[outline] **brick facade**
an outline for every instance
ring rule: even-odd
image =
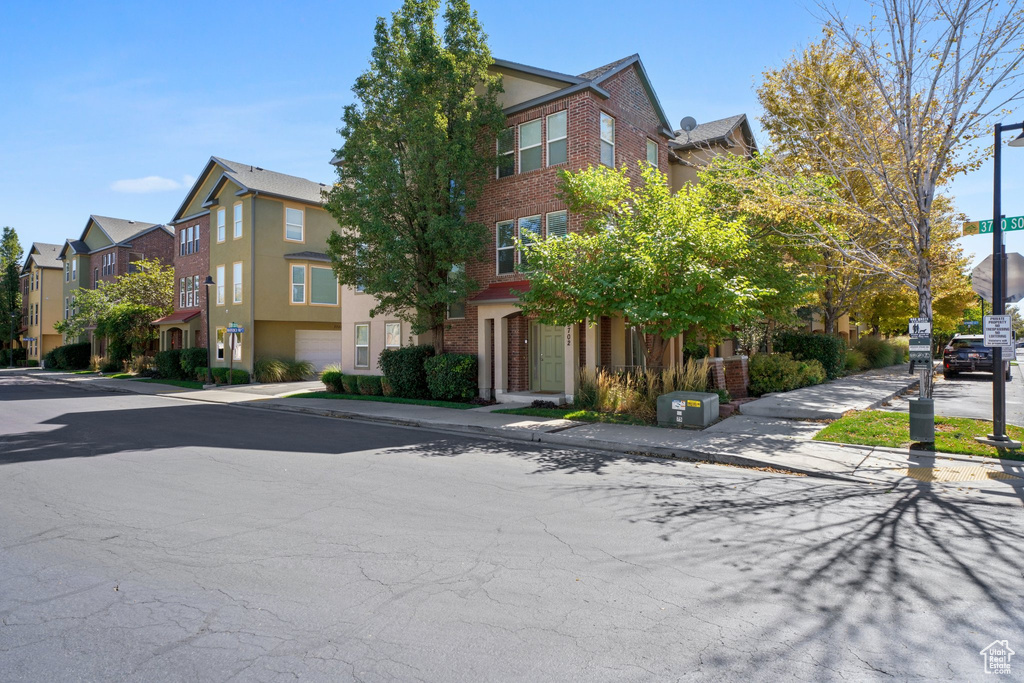
[[[612,95],[608,100],[589,90],[576,92],[554,101],[507,116],[506,124],[515,130],[516,173],[503,178],[494,178],[487,183],[477,204],[467,217],[486,226],[489,235],[483,258],[466,264],[467,274],[483,288],[493,283],[512,282],[523,279],[520,273],[497,274],[496,227],[497,222],[540,215],[542,230],[546,235],[546,214],[568,208],[557,197],[559,173],[564,170],[576,171],[601,164],[600,120],[602,111],[615,119],[615,163],[617,167],[627,166],[632,177],[639,179],[639,161],[647,159],[647,140],[658,143],[659,167],[667,173],[669,164],[667,139],[660,133],[660,120],[634,65],[602,82],[601,86]],[[519,314],[509,318],[508,390],[514,391],[528,390],[530,380],[528,343],[530,320]],[[478,353],[478,306],[469,301],[464,319],[450,320],[444,343],[446,352]],[[540,169],[519,173],[519,124],[540,119],[541,125],[542,159]],[[567,111],[567,162],[547,167],[547,115]],[[599,343],[600,357],[607,364],[611,357],[611,339],[608,325],[602,325]],[[579,341],[581,365],[586,356],[584,327],[580,324],[576,337]],[[569,213],[568,231],[579,231],[582,227],[582,217]]]
[[[118,276],[129,273],[129,264],[134,261],[144,259],[156,259],[166,265],[172,265],[174,252],[173,237],[161,229],[156,229],[131,240],[131,246],[112,246],[94,251],[89,254],[89,273],[79,273],[81,285],[92,289],[98,282],[115,280]],[[114,272],[103,273],[103,258],[110,253],[115,253]],[[83,274],[86,279],[82,280]]]
[[[749,394],[749,383],[748,360],[748,356],[732,356],[724,359],[725,387],[732,398],[747,398]]]
[[[196,218],[181,222],[173,226],[175,233],[172,246],[175,280],[174,311],[179,311],[185,308],[200,308],[200,321],[197,340],[192,340],[189,344],[205,348],[207,331],[206,306],[207,287],[200,285],[198,295],[195,295],[191,306],[186,299],[185,306],[181,306],[180,290],[182,279],[198,277],[201,284],[210,274],[210,214],[207,213]],[[182,235],[190,228],[199,229],[198,250],[191,253],[182,253]]]

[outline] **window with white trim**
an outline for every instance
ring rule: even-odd
[[[186,250],[187,234],[186,236],[187,228],[181,228],[180,233],[179,255],[186,255]]]
[[[542,164],[541,119],[519,125],[519,172],[523,173],[541,168]]]
[[[509,127],[499,133],[497,141],[497,154],[498,158],[497,177],[502,178],[510,176],[515,173],[515,128]]]
[[[216,271],[216,300],[218,305],[223,305],[225,302],[225,289],[226,285],[225,280],[225,265],[218,265]]]
[[[71,276],[72,280],[77,280],[77,258],[71,260]]]
[[[193,283],[191,277],[185,278],[186,296],[186,307],[192,307],[194,299],[193,296]]]
[[[201,305],[200,291],[200,279],[198,275],[192,277],[193,281],[194,305],[197,307]]]
[[[505,274],[514,272],[515,262],[515,221],[503,221],[496,224],[496,228],[497,274]]]
[[[355,324],[355,367],[369,367],[369,324]]]
[[[233,264],[233,303],[242,303],[242,262],[237,262]]]
[[[225,341],[226,329],[222,327],[218,327],[216,330],[216,360],[223,360],[225,357]]]
[[[242,337],[238,334],[230,334],[232,350],[232,359],[235,361],[242,361]]]
[[[298,304],[305,304],[305,294],[306,284],[305,280],[306,274],[306,267],[303,265],[291,265],[291,303]]]
[[[567,111],[561,111],[547,116],[546,123],[547,157],[547,167],[567,162]]]
[[[448,304],[447,317],[450,319],[460,319],[465,318],[465,314],[466,306],[464,300]],[[463,277],[465,273],[465,264],[453,264],[451,270],[451,274],[457,278]]]
[[[226,237],[226,209],[222,207],[217,210],[217,242],[224,242]]]
[[[519,258],[521,265],[528,265],[528,246],[541,238],[541,215],[533,216],[520,218],[518,222],[519,234],[519,238],[524,248],[520,250]]]
[[[180,285],[179,292],[179,308],[186,308],[186,293],[185,278],[180,278],[179,285]]]
[[[338,305],[338,281],[332,269],[327,267],[310,266],[310,303],[316,305]]]
[[[564,238],[567,234],[567,210],[546,213],[547,238]]]
[[[647,139],[646,146],[647,162],[653,166],[658,168],[658,147],[657,143],[649,139]]]
[[[300,242],[304,241],[304,210],[286,207],[285,210],[285,239],[289,241],[296,241]]]
[[[198,224],[194,226],[193,244],[192,247],[192,253],[198,253],[200,248],[200,227]]]
[[[600,129],[601,149],[600,160],[602,164],[611,167],[615,168],[615,119],[602,111],[600,118]]]
[[[400,322],[389,322],[385,324],[385,349],[395,349],[401,347],[401,326]]]
[[[242,238],[242,220],[243,212],[241,203],[234,204],[234,212],[233,216],[234,224],[234,238]]]
[[[69,298],[66,297],[64,303],[64,318],[66,321],[69,317]]]

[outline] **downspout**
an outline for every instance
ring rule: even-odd
[[[252,324],[251,343],[249,344],[251,361],[250,366],[254,372],[255,350],[255,333],[256,329],[255,325],[256,321],[255,316],[255,274],[256,256],[255,252],[256,206],[256,200],[259,195],[259,191],[254,191],[252,198],[250,227],[250,319]]]

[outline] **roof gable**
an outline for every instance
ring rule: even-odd
[[[50,268],[59,269],[64,268],[57,258],[60,250],[60,245],[36,242],[32,244],[22,269],[23,274],[30,270],[30,264],[34,263],[39,268]]]
[[[719,143],[728,142],[733,132],[739,129],[748,147],[756,152],[757,147],[749,122],[745,114],[740,114],[700,124],[688,133],[681,130],[674,131],[674,138],[670,144],[673,149],[683,151]]]

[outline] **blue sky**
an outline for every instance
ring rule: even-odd
[[[212,154],[323,182],[332,181],[331,151],[340,141],[336,130],[354,78],[366,67],[375,19],[396,9],[401,0],[364,2],[124,3],[103,2],[3,3],[0,12],[0,224],[16,227],[24,245],[36,241],[59,243],[79,235],[90,213],[159,223],[169,220],[192,180]],[[755,87],[763,70],[781,65],[795,50],[818,37],[821,28],[809,2],[760,2],[579,2],[479,0],[474,2],[495,56],[575,74],[638,51],[671,121],[690,115],[703,122],[743,112],[750,116],[761,141]],[[991,214],[991,165],[954,183],[958,207],[976,219]],[[1004,213],[1024,215],[1024,150],[1009,149],[1004,157]],[[964,238],[965,248],[981,257],[992,248],[990,237]],[[1024,235],[1015,232],[1008,240],[1010,251],[1024,251]],[[850,0],[851,12],[862,11],[863,3]]]

